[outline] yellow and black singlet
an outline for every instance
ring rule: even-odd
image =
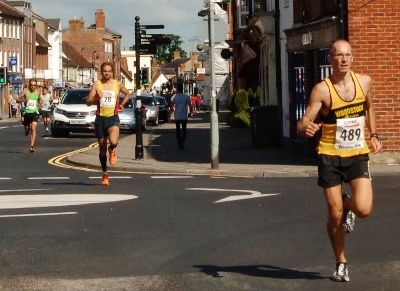
[[[370,151],[366,142],[365,137],[366,100],[366,97],[354,72],[350,72],[355,88],[355,95],[352,101],[345,101],[340,97],[329,78],[325,78],[324,81],[329,88],[331,99],[331,106],[330,110],[326,116],[321,116],[322,126],[322,135],[317,148],[319,154],[330,155],[344,157],[349,157],[369,153]]]
[[[113,88],[110,90],[104,90],[103,85],[99,79],[98,82],[98,92],[102,92],[103,95],[97,107],[97,112],[95,113],[99,116],[104,117],[111,117],[117,115],[118,115],[119,99],[118,97],[119,93],[119,89],[118,82],[117,80],[113,80]]]

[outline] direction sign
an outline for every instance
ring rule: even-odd
[[[164,29],[164,25],[140,25],[140,28],[143,29]]]
[[[164,36],[164,34],[147,34],[146,36],[146,33],[141,33],[141,36],[139,37],[144,38],[163,38]]]
[[[151,43],[147,43],[149,44],[140,44],[139,47],[139,54],[155,54],[157,53],[157,49],[155,44]]]
[[[167,45],[171,44],[171,39],[169,38],[142,38],[141,41],[142,44],[148,44],[163,45]]]

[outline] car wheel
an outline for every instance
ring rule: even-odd
[[[158,126],[159,124],[159,116],[157,115],[153,122],[154,127],[155,126]]]

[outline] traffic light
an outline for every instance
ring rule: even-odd
[[[148,74],[149,68],[145,67],[141,68],[141,74],[142,84],[148,84]]]
[[[0,84],[5,85],[3,84],[7,84],[7,67],[0,67]]]

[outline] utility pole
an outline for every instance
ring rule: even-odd
[[[210,59],[210,64],[211,86],[211,117],[210,121],[211,133],[211,169],[219,169],[219,126],[217,110],[216,106],[215,73],[215,45],[214,26],[215,4],[213,1],[210,1],[209,7],[208,22],[209,33]]]

